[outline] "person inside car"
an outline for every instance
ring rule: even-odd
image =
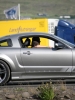
[[[33,37],[32,40],[32,47],[44,47],[46,46],[41,46],[40,43],[41,42],[39,37]]]

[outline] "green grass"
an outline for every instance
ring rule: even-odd
[[[75,7],[75,0],[0,0],[0,20],[4,20],[5,19],[5,15],[3,13],[4,10],[14,6],[18,4],[19,2],[20,4],[21,16],[31,17],[35,18],[40,17],[36,14],[39,13],[43,13],[47,14],[48,19],[49,18],[53,18],[58,17],[62,15],[75,15],[75,9],[74,11]]]

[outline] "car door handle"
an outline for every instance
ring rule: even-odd
[[[27,54],[28,55],[33,54],[29,52],[31,51],[26,51],[28,52],[23,52],[23,54]]]

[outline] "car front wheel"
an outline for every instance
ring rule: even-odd
[[[10,71],[9,67],[4,61],[0,60],[0,85],[2,85],[6,84],[10,77]]]

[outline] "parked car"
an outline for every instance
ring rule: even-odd
[[[70,43],[69,42],[58,37],[54,35],[46,33],[34,32],[30,32],[32,33],[22,33],[16,34],[5,36],[0,38],[0,85],[3,85],[7,83],[11,80],[24,80],[43,79],[48,79],[69,78],[75,78],[75,45]],[[36,48],[36,47],[33,48],[32,49],[30,41],[31,42],[30,38],[36,37],[41,37],[46,39],[51,40],[54,42],[54,47],[40,47]],[[27,41],[23,41],[27,39],[29,40]]]

